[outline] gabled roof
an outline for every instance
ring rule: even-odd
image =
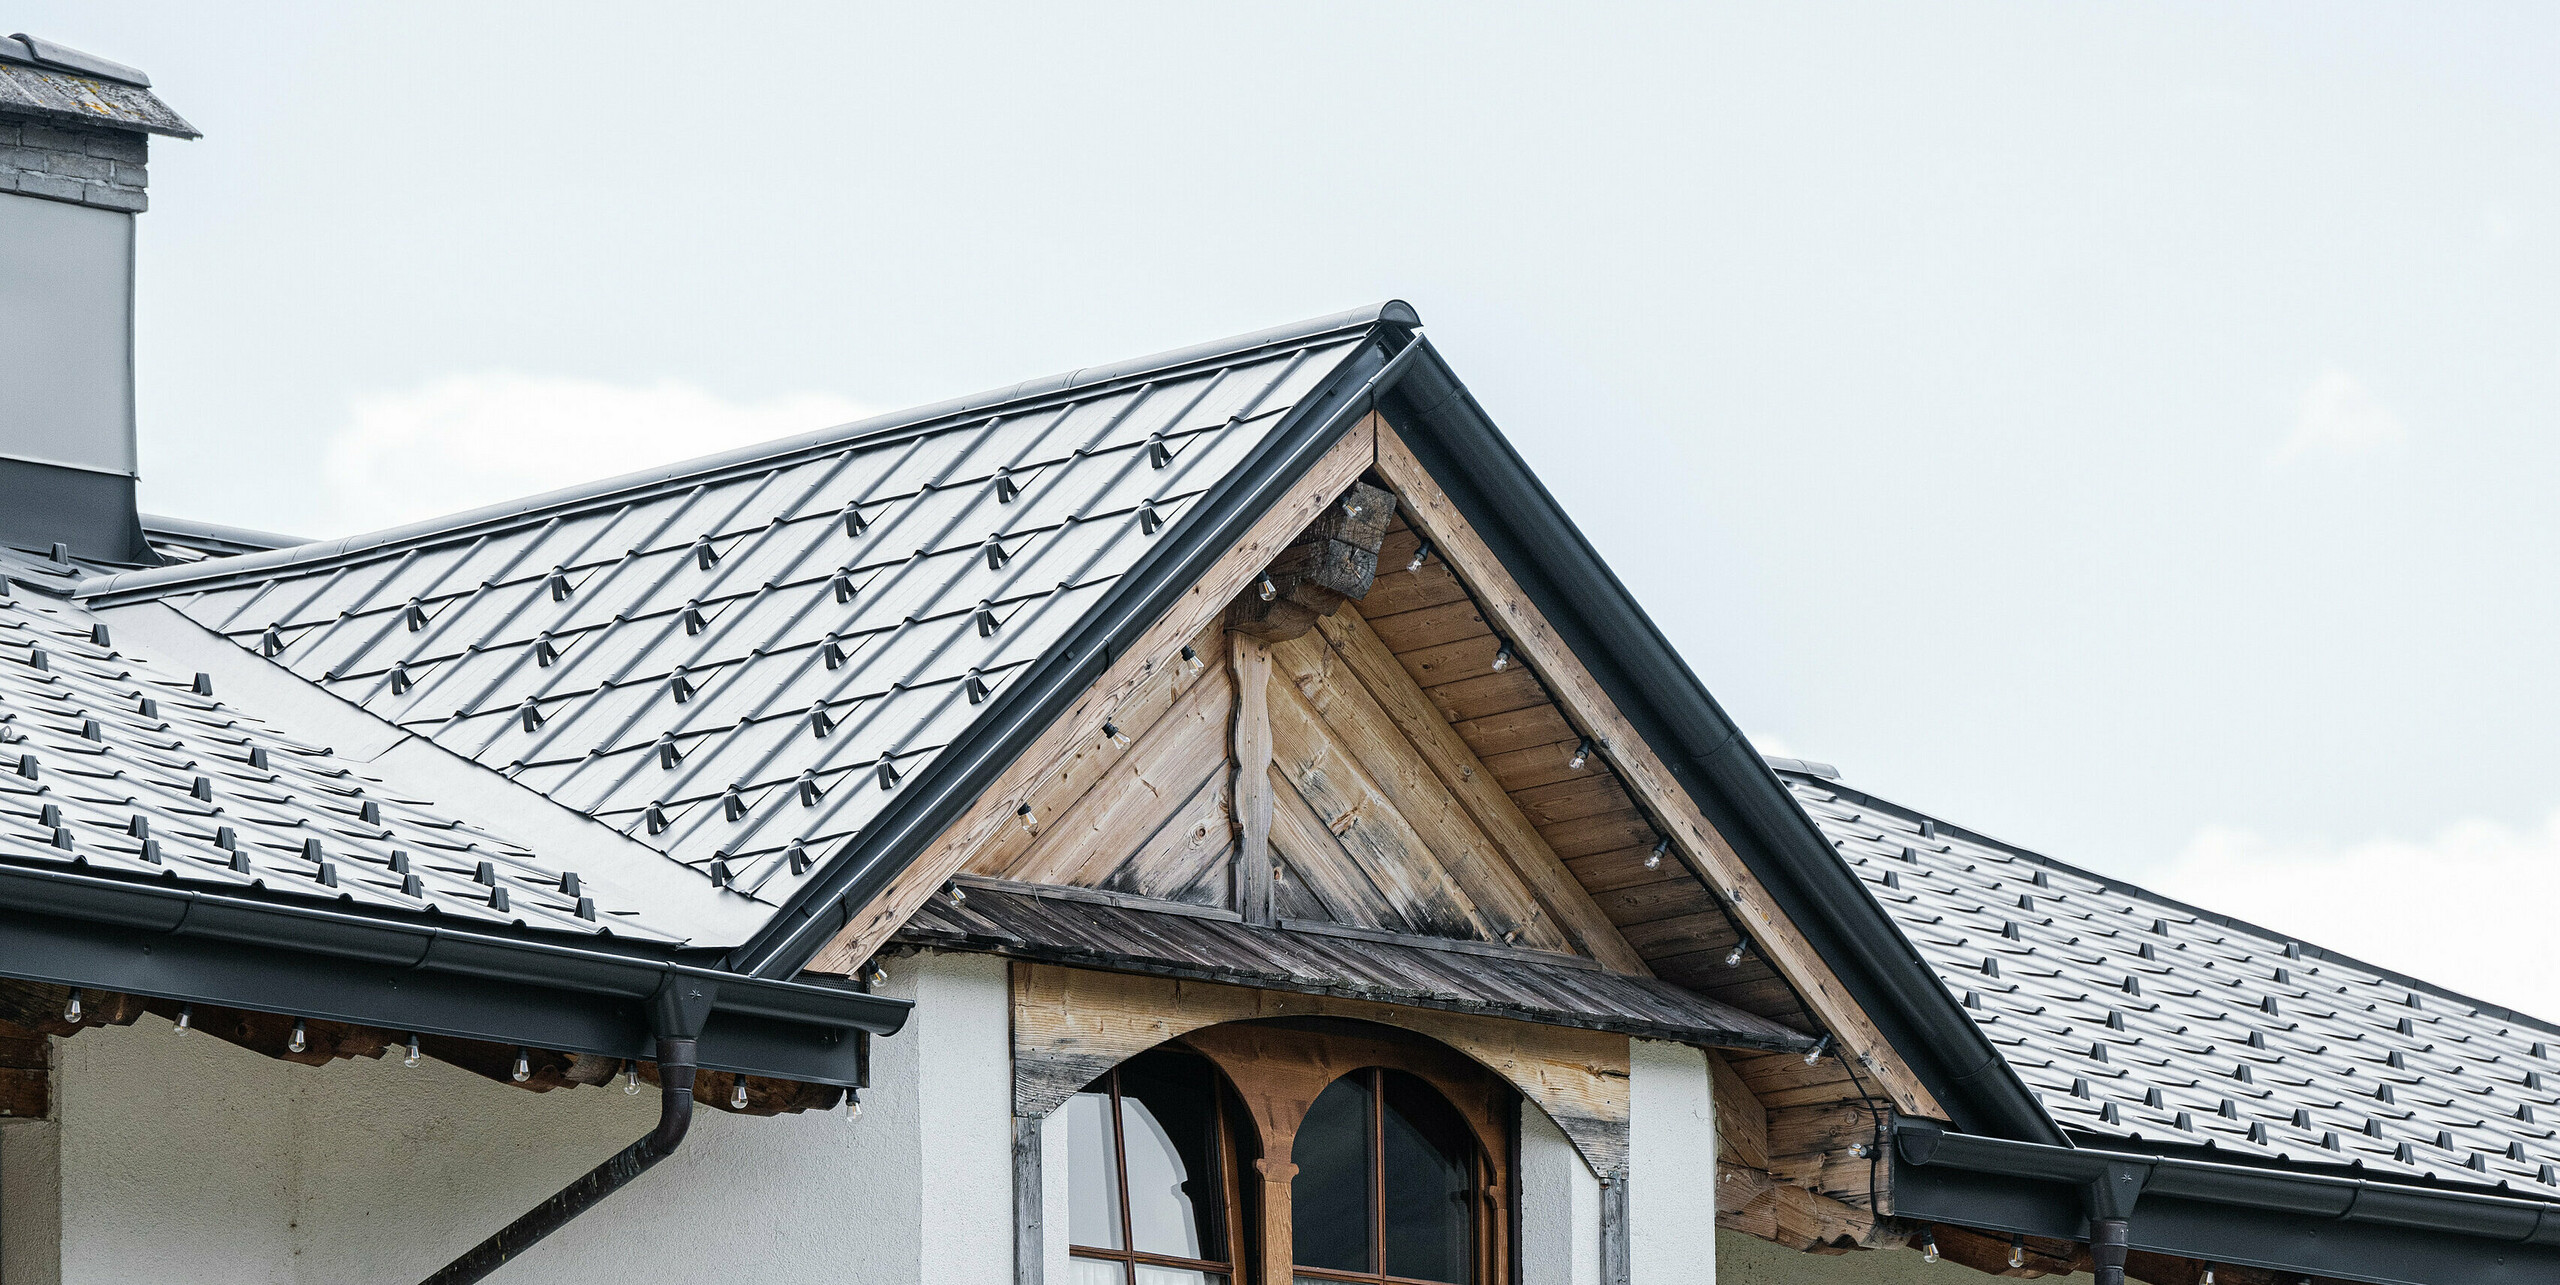
[[[1855,874],[2062,1130],[2085,1145],[2161,1149],[2241,1162],[2333,1169],[2353,1164],[2378,1177],[2507,1188],[2516,1195],[2560,1196],[2560,1028],[2002,843],[1841,784],[1822,766],[1779,760],[1783,780]]]
[[[100,608],[154,600],[409,734],[496,771],[697,873],[703,897],[750,903],[765,923],[822,886],[841,901],[837,869],[919,794],[940,795],[950,748],[1027,707],[1014,690],[1043,665],[1086,660],[1085,632],[1129,619],[1133,570],[1171,567],[1224,528],[1192,513],[1214,497],[1222,511],[1320,395],[1382,359],[1378,337],[1414,323],[1409,309],[1392,304],[1036,382],[375,535],[107,577],[82,590]],[[799,964],[764,953],[769,975],[788,976]],[[1152,593],[1179,575],[1136,576]]]

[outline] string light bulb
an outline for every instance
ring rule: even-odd
[[[1016,815],[1024,833],[1037,833],[1037,820],[1035,810],[1026,802],[1018,805]]]
[[[192,1004],[186,1004],[181,1006],[174,1028],[175,1034],[182,1037],[190,1032],[192,1024]]]
[[[1185,645],[1180,652],[1182,671],[1186,676],[1195,676],[1203,670],[1205,663],[1193,646]]]
[[[2007,1264],[2010,1268],[2020,1268],[2024,1266],[2025,1260],[2025,1252],[2022,1235],[2013,1234],[2011,1241]]]
[[[744,1110],[748,1104],[748,1090],[744,1080],[740,1079],[734,1083],[729,1106],[734,1110]]]
[[[848,1088],[845,1100],[845,1118],[850,1122],[859,1120],[863,1112],[863,1107],[857,1090]]]
[[[1579,741],[1569,759],[1568,766],[1570,770],[1582,770],[1588,761],[1593,748],[1592,739],[1585,737]]]
[[[1940,1261],[1940,1255],[1932,1232],[1922,1231],[1920,1244],[1924,1262],[1933,1264]]]
[[[405,1055],[402,1060],[403,1067],[414,1068],[419,1064],[421,1053],[418,1035],[411,1033],[407,1040]]]
[[[1106,740],[1124,749],[1129,748],[1133,743],[1130,737],[1115,722],[1107,721],[1102,725],[1102,733]]]
[[[288,1050],[297,1053],[304,1052],[308,1048],[307,1027],[304,1019],[296,1018],[293,1023],[288,1042]]]
[[[1654,870],[1660,867],[1672,841],[1666,836],[1659,839],[1643,861],[1644,869]]]
[[[1731,968],[1738,967],[1745,957],[1747,950],[1747,942],[1738,942],[1728,953],[1724,961],[1726,967]]]
[[[636,1061],[626,1060],[624,1066],[624,1091],[627,1096],[637,1096],[641,1090],[641,1084]]]
[[[1257,586],[1257,594],[1260,600],[1266,602],[1274,600],[1277,594],[1277,587],[1269,576],[1265,573],[1260,579]]]
[[[1418,571],[1433,551],[1428,541],[1420,543],[1404,569],[1409,573]]]
[[[2199,1285],[2215,1285],[2216,1278],[2215,1267],[2211,1264],[2206,1264],[2199,1278]]]
[[[70,990],[64,1013],[64,1020],[76,1024],[82,1022],[84,1013],[82,988],[75,987]]]
[[[884,986],[890,980],[890,975],[884,964],[875,959],[868,970],[867,979],[872,986]]]
[[[1491,663],[1491,669],[1495,672],[1501,672],[1508,669],[1514,658],[1512,647],[1506,639],[1499,647]]]
[[[515,1050],[515,1057],[511,1073],[511,1081],[518,1083],[526,1082],[531,1078],[532,1070],[527,1050],[520,1046]]]

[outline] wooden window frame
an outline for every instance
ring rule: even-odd
[[[1469,1128],[1472,1145],[1468,1158],[1474,1203],[1470,1210],[1471,1269],[1468,1282],[1449,1282],[1386,1273],[1386,1190],[1384,1130],[1386,1073],[1399,1068],[1374,1065],[1347,1071],[1332,1082],[1362,1076],[1367,1093],[1369,1256],[1377,1270],[1365,1273],[1312,1267],[1292,1262],[1293,1280],[1340,1282],[1350,1285],[1488,1285],[1487,1266],[1499,1259],[1492,1242],[1508,1220],[1501,1217],[1507,1184],[1500,1184],[1493,1158]],[[1460,1109],[1443,1094],[1442,1099],[1454,1112]],[[1415,1077],[1435,1094],[1439,1091],[1427,1081]]]
[[[1112,1174],[1117,1190],[1115,1204],[1119,1214],[1119,1237],[1123,1248],[1116,1250],[1075,1244],[1069,1235],[1068,1257],[1118,1263],[1125,1285],[1135,1285],[1135,1268],[1141,1264],[1197,1271],[1223,1277],[1228,1285],[1243,1285],[1247,1260],[1243,1195],[1237,1143],[1238,1122],[1233,1118],[1230,1102],[1231,1091],[1214,1061],[1206,1066],[1211,1078],[1218,1189],[1228,1257],[1225,1261],[1194,1259],[1137,1250],[1129,1194],[1121,1081],[1124,1062],[1099,1077],[1108,1084],[1112,1149]]]

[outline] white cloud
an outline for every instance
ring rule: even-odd
[[[2370,454],[2403,442],[2407,432],[2399,419],[2359,381],[2345,371],[2333,366],[2323,371],[2299,396],[2293,433],[2274,451],[2270,462],[2281,464],[2318,456],[2352,457]]]
[[[2560,906],[2560,811],[2536,828],[2518,828],[2487,820],[2462,820],[2425,839],[2375,838],[2343,845],[2281,840],[2237,829],[2211,828],[2198,835],[2162,877],[2144,881],[2157,891],[2474,997],[2560,1021],[2560,970],[2553,967],[2554,913]]]
[[[590,380],[494,372],[456,376],[409,389],[356,397],[347,425],[328,442],[324,461],[334,534],[373,530],[847,422],[867,414],[869,409],[837,395],[803,392],[747,403],[730,402],[676,380],[635,387]]]

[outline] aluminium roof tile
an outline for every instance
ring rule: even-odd
[[[1236,470],[1360,346],[1362,331],[1339,325],[1173,364],[1138,365],[1081,387],[1047,380],[1021,400],[972,399],[965,414],[938,411],[657,472],[638,485],[610,484],[332,546],[116,580],[97,587],[113,601],[155,596],[190,619],[376,716],[595,819],[734,892],[776,905],[881,812],[899,783],[928,768],[1010,676],[1058,645],[1201,494]]]
[[[194,674],[117,648],[105,625],[69,594],[89,568],[0,549],[0,863],[77,869],[89,873],[394,914],[428,913],[481,927],[511,927],[673,946],[683,938],[614,896],[609,879],[545,858],[494,832],[457,821],[386,781],[198,691]]]
[[[2089,1137],[2201,1148],[2299,1167],[2361,1165],[2380,1177],[2508,1186],[2514,1193],[2560,1199],[2560,1026],[2508,1012],[1999,843],[1840,784],[1828,768],[1777,761],[1781,781],[2059,1125]]]

